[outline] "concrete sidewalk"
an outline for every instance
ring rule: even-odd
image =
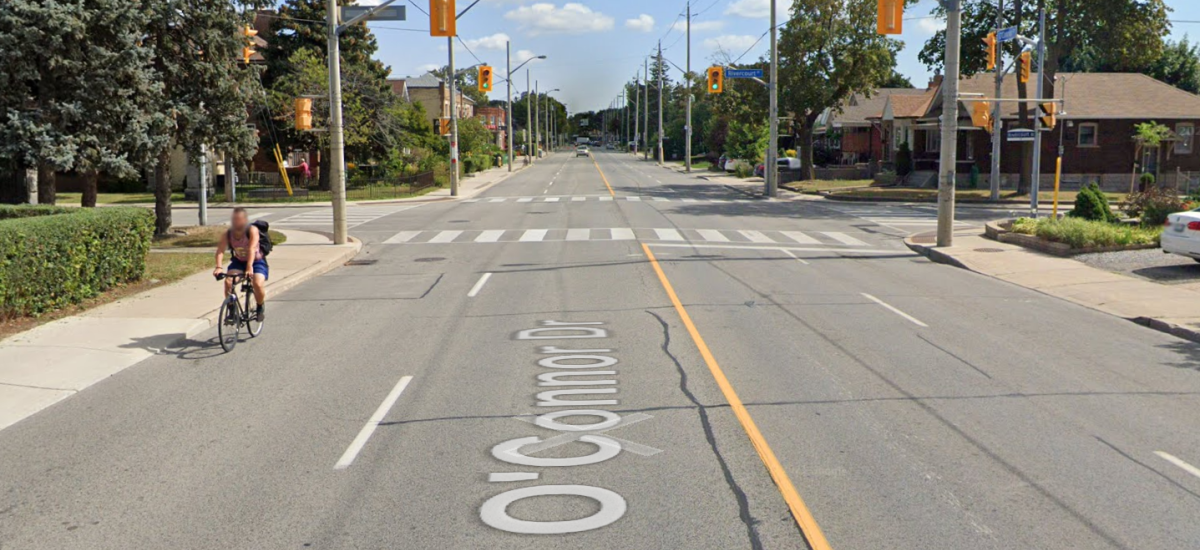
[[[219,287],[207,270],[170,285],[157,288],[90,310],[79,315],[52,322],[0,341],[0,430],[127,368],[179,342],[215,326],[219,304]],[[267,287],[269,296],[275,296],[305,281],[335,269],[354,257],[362,247],[361,242],[337,246],[321,235],[296,231],[285,231],[288,241],[274,250],[270,257],[271,277]]]
[[[490,188],[527,168],[522,158],[514,158],[513,170],[510,174],[507,166],[494,168],[463,177],[460,181],[459,197],[451,197],[449,187],[443,187],[422,196],[403,199],[386,199],[367,201],[348,201],[347,206],[365,206],[386,204],[436,202],[468,199],[476,196]],[[311,202],[245,203],[212,202],[208,203],[208,208],[231,208],[235,206],[244,206],[258,209],[269,208],[275,209],[284,208],[309,208],[330,207],[332,202],[326,201]],[[183,210],[199,208],[198,204],[190,202],[181,204],[173,203],[171,208]],[[153,208],[153,204],[121,205],[122,206],[140,206]],[[542,162],[554,155],[548,154],[537,162]]]
[[[953,247],[941,248],[933,246],[934,238],[932,234],[917,235],[905,240],[909,248],[938,262],[952,265],[999,279],[1196,342],[1200,342],[1200,284],[1163,285],[1095,268],[1075,260],[1042,254],[1022,247],[985,238],[975,230],[956,232]]]

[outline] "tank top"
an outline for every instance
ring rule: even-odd
[[[229,244],[235,258],[241,261],[247,261],[249,257],[248,253],[250,245],[249,227],[247,227],[244,232],[229,231]]]

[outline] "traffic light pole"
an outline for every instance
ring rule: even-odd
[[[941,150],[939,168],[938,199],[938,221],[936,243],[938,247],[952,247],[955,210],[955,187],[956,183],[959,88],[961,52],[961,23],[962,17],[961,0],[941,0],[947,14],[946,46],[945,63],[946,74],[943,84],[943,109],[941,125]]]
[[[1042,144],[1043,140],[1041,116],[1035,116],[1034,125],[1035,135],[1034,142],[1033,163],[1031,177],[1031,215],[1035,220],[1038,216],[1042,153]],[[1038,105],[1040,106],[1045,94],[1045,63],[1046,51],[1045,47],[1046,29],[1046,13],[1044,9],[1039,12],[1038,68],[1037,76],[1038,80],[1037,91]]]
[[[1003,137],[1003,102],[996,101],[993,113],[992,158],[990,185],[990,200],[999,202],[1001,187],[1001,162]],[[997,45],[996,50],[997,63],[996,70],[995,97],[998,99],[1003,97],[1003,84],[1005,73],[1004,69],[1003,48]],[[996,30],[1002,29],[1004,23],[1004,0],[997,0],[997,11]]]
[[[334,244],[345,245],[349,237],[346,219],[345,188],[345,164],[340,57],[340,51],[338,19],[338,0],[328,0],[327,5],[328,33],[328,55],[330,106],[330,133],[331,137],[330,154],[330,185],[332,193]]]
[[[650,85],[648,69],[648,59],[644,59],[644,79],[645,83],[644,106],[643,115],[644,119],[643,132],[644,160],[648,161],[649,157],[650,146],[648,138],[650,125],[649,118],[649,89]]]
[[[766,153],[765,180],[765,196],[775,198],[778,194],[778,163],[777,159],[778,151],[779,124],[778,115],[778,51],[777,10],[778,3],[772,0],[771,4],[770,31],[770,77],[769,100],[769,139]]]
[[[640,137],[640,128],[641,102],[642,92],[640,79],[635,74],[635,86],[637,94],[636,96],[634,117],[633,136],[633,153],[635,156],[638,152]]]
[[[664,72],[662,53],[661,41],[659,41],[658,50],[658,59],[659,63],[658,70],[659,74],[658,95],[659,102],[658,109],[658,161],[659,165],[665,164],[663,125],[664,94],[664,84],[663,80]]]
[[[512,80],[511,53],[511,42],[506,40],[506,58],[507,92],[507,110],[505,124],[507,139],[507,149],[508,171],[513,172],[513,147],[514,143],[512,130],[513,126],[512,119],[512,90],[513,84]]]

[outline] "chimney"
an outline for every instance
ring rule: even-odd
[[[928,86],[927,90],[933,90],[941,86],[943,82],[944,77],[940,73],[936,73],[931,79]]]

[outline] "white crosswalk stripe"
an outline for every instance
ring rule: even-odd
[[[463,200],[463,204],[543,203],[612,202],[616,201],[627,202],[672,202],[712,204],[753,203],[757,201],[749,199],[718,199],[678,198],[658,196],[631,195],[614,197],[612,196],[591,195],[587,196],[555,196],[479,198]]]
[[[792,246],[799,245],[838,248],[858,248],[870,246],[867,242],[844,232],[805,232],[790,230],[736,230],[656,228],[566,228],[559,229],[537,228],[538,229],[452,230],[402,231],[382,242],[389,245],[471,243],[484,244],[507,243],[586,242],[634,241],[742,246]]]
[[[422,205],[364,206],[354,206],[346,209],[346,223],[349,228],[356,227],[396,213],[416,208]],[[333,222],[332,208],[321,208],[323,209],[306,212],[272,222],[272,226],[299,226],[314,227],[331,226]]]

